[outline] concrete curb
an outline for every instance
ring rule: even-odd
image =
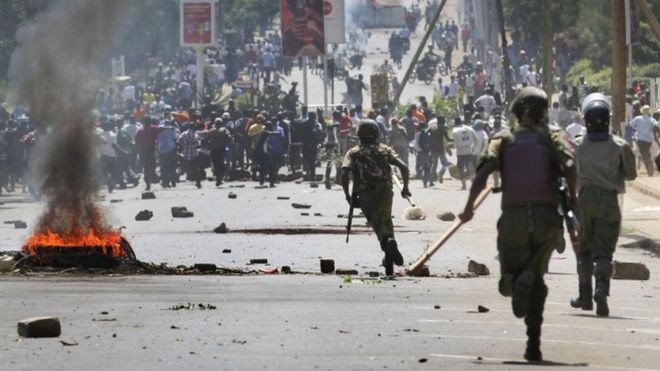
[[[655,199],[660,200],[660,189],[643,184],[633,181],[631,182],[627,182],[627,185],[637,191]]]

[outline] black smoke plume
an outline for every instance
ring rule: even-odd
[[[96,178],[95,163],[98,141],[95,131],[95,120],[92,114],[94,82],[100,66],[107,61],[114,42],[114,36],[121,23],[123,11],[130,2],[126,0],[61,0],[52,2],[50,9],[41,14],[18,31],[16,37],[18,45],[12,56],[9,73],[15,100],[28,107],[33,121],[37,126],[39,143],[34,164],[42,195],[46,197],[47,205],[35,232],[49,231],[66,235],[106,230],[105,223],[94,203],[98,185]]]

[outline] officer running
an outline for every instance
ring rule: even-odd
[[[558,187],[559,183],[558,167],[563,167],[568,183],[574,187],[576,179],[572,148],[564,132],[558,127],[547,126],[548,96],[539,88],[525,87],[512,102],[512,112],[520,123],[513,131],[505,130],[492,137],[482,157],[463,213],[459,216],[464,223],[473,219],[475,199],[486,187],[488,176],[495,171],[500,171],[502,179],[502,215],[497,224],[498,233],[497,244],[501,269],[499,290],[502,295],[512,297],[512,307],[514,315],[519,318],[525,318],[528,338],[525,359],[532,362],[542,361],[540,342],[544,305],[548,290],[543,279],[552,253],[559,245],[563,239],[562,218],[558,213],[559,199]]]
[[[372,227],[378,238],[385,256],[382,262],[387,276],[391,276],[394,272],[393,264],[400,266],[404,264],[403,257],[399,251],[394,236],[394,230],[391,213],[393,197],[392,184],[392,166],[397,166],[402,176],[404,185],[401,194],[403,198],[412,196],[408,188],[409,178],[409,173],[407,165],[401,161],[395,151],[391,147],[378,143],[379,131],[378,127],[373,120],[363,120],[358,129],[359,144],[348,151],[343,161],[342,168],[342,185],[347,201],[355,207],[360,207],[368,222]],[[353,176],[353,196],[349,192],[349,171]]]
[[[580,137],[575,140],[580,189],[578,201],[581,230],[579,237],[579,250],[577,254],[577,268],[579,279],[579,296],[571,301],[570,306],[584,310],[593,310],[592,292],[597,305],[595,313],[599,316],[606,317],[610,314],[607,302],[612,272],[612,260],[621,226],[621,212],[618,201],[618,195],[625,192],[625,180],[631,181],[637,177],[635,157],[628,143],[624,139],[609,133],[610,105],[608,100],[603,94],[593,93],[584,98],[582,109],[587,130],[586,137]],[[592,276],[595,277],[595,292],[592,291]]]

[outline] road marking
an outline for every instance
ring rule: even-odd
[[[660,334],[660,329],[648,329],[626,328],[596,327],[590,326],[568,325],[560,324],[544,323],[542,327],[565,328],[589,330],[613,332],[620,332],[629,333],[633,331],[636,333],[643,333],[651,335],[655,335]],[[520,321],[515,322],[499,321],[462,320],[438,319],[418,319],[417,322],[434,323],[455,323],[478,324],[487,324],[513,326],[525,326],[524,322]]]
[[[462,359],[475,361],[477,363],[484,361],[503,363],[509,364],[513,362],[518,362],[508,359],[499,358],[491,357],[483,357],[482,355],[480,361],[476,356],[453,354],[435,353],[431,353],[431,357],[444,358]],[[587,363],[582,367],[601,369],[635,371],[659,371],[660,369],[640,368],[629,367],[609,366],[600,365]],[[569,366],[579,367],[583,364],[574,364],[572,365],[566,365]],[[542,366],[543,364],[539,365]]]
[[[601,346],[605,346],[617,348],[632,349],[638,350],[641,349],[660,351],[660,346],[654,346],[638,344],[634,345],[617,344],[598,342],[575,340],[566,340],[550,339],[543,338],[543,343],[569,344],[573,345],[577,344],[582,345]],[[478,340],[504,341],[521,342],[527,342],[526,338],[495,337],[488,336],[462,335],[432,334],[420,334],[417,336],[440,338]]]

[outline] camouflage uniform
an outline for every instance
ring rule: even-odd
[[[516,169],[506,169],[506,162],[514,160],[504,157],[505,148],[510,145],[515,145],[515,134],[539,133],[538,138],[546,138],[545,147],[549,149],[549,160],[554,164],[539,164],[539,166],[552,166],[552,179],[548,179],[549,187],[553,187],[557,178],[555,163],[560,161],[566,163],[574,158],[572,146],[565,133],[557,127],[550,128],[542,126],[534,127],[519,126],[512,132],[506,130],[499,133],[490,140],[480,161],[479,169],[487,162],[494,161],[495,170],[502,173],[502,188],[504,192],[502,206],[502,214],[497,224],[498,235],[497,242],[501,272],[499,291],[504,296],[514,297],[512,303],[516,314],[515,292],[518,287],[518,281],[527,281],[527,285],[531,287],[525,321],[527,326],[528,346],[537,349],[540,345],[541,326],[543,321],[543,310],[548,291],[543,279],[552,253],[563,240],[562,218],[558,211],[559,197],[558,192],[552,197],[537,201],[533,197],[515,202],[506,202],[505,198],[508,186],[512,179],[506,177]]]
[[[342,164],[342,168],[350,170],[353,175],[354,191],[358,198],[360,207],[381,243],[389,238],[394,237],[394,233],[391,212],[393,199],[392,182],[392,171],[391,167],[398,159],[398,155],[391,147],[381,144],[362,145],[351,148],[347,153]]]

